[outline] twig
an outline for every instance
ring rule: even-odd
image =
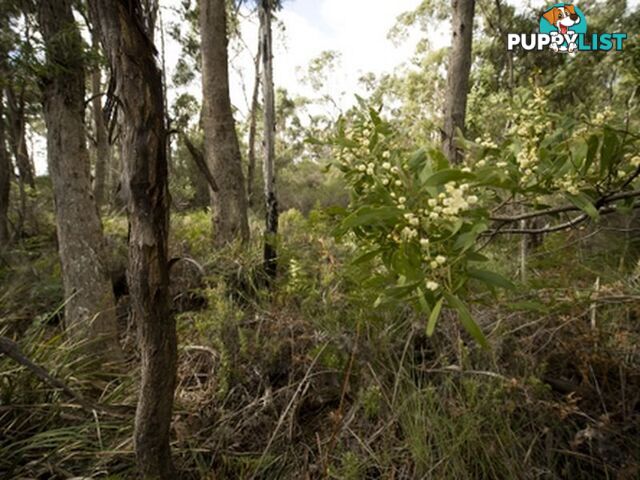
[[[551,227],[547,227],[539,229],[501,229],[502,226],[507,225],[504,223],[494,230],[491,230],[485,233],[484,236],[490,236],[492,238],[499,234],[543,234],[556,232],[572,228],[589,220],[589,217],[586,213],[574,218],[567,222]],[[598,213],[602,215],[615,213],[619,210],[613,206],[599,208]],[[632,205],[631,209],[635,209],[640,208],[640,203]],[[579,210],[577,207],[573,210]]]
[[[464,370],[456,366],[450,366],[450,367],[435,369],[420,368],[419,371],[426,373],[455,373],[463,375],[472,375],[485,376],[502,380],[506,382],[511,381],[506,377],[497,373],[489,371],[469,370]]]

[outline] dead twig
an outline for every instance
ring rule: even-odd
[[[3,336],[0,336],[0,353],[5,355],[32,372],[39,378],[55,388],[61,390],[68,396],[72,398],[84,409],[93,414],[97,411],[115,416],[124,417],[128,417],[131,413],[134,407],[124,406],[117,406],[101,405],[90,401],[84,398],[59,379],[55,378],[44,368],[30,360],[27,356],[23,354],[18,345],[13,341]]]

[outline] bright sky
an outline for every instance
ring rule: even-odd
[[[345,107],[358,91],[358,77],[369,72],[379,73],[392,71],[394,67],[409,59],[414,50],[416,38],[396,48],[387,38],[387,34],[401,13],[416,8],[421,0],[285,0],[283,9],[276,16],[284,31],[274,31],[274,82],[276,86],[285,88],[293,95],[313,96],[317,94],[301,82],[304,72],[311,61],[325,51],[332,50],[340,53],[340,63],[335,76],[325,86],[325,92],[331,92],[336,102]],[[242,36],[250,51],[245,50],[232,60],[233,67],[230,81],[232,102],[243,114],[248,110],[247,102],[253,83],[253,57],[256,51],[258,30],[257,19],[254,15],[241,23]],[[167,42],[168,65],[174,65],[180,53],[179,46],[171,40]],[[199,84],[188,90],[199,98],[201,94]],[[171,10],[167,9],[165,22],[174,20]],[[170,6],[174,0],[161,0],[161,5]]]

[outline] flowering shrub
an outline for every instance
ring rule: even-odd
[[[500,205],[509,205],[504,200],[518,196],[520,202],[535,209],[565,199],[594,218],[610,193],[630,188],[639,172],[640,158],[630,155],[635,145],[604,124],[586,130],[546,114],[546,100],[541,91],[535,91],[526,108],[514,107],[511,126],[499,145],[489,138],[478,138],[475,142],[461,141],[467,153],[465,165],[452,167],[438,148],[428,147],[416,151],[407,146],[406,141],[373,109],[357,112],[352,120],[339,120],[336,137],[332,140],[336,153],[335,166],[343,172],[351,192],[351,202],[336,233],[353,241],[359,253],[355,263],[369,262],[373,274],[387,287],[376,303],[395,301],[409,302],[428,315],[427,334],[433,334],[443,304],[457,310],[462,324],[478,342],[486,346],[486,340],[459,297],[469,279],[478,279],[492,289],[496,287],[511,288],[511,282],[496,273],[480,268],[487,259],[478,252],[478,237],[489,230],[494,220],[490,212]]]

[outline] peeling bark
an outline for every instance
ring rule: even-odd
[[[135,421],[134,444],[138,463],[143,479],[177,479],[172,463],[170,448],[170,427],[176,377],[177,345],[175,320],[170,313],[168,295],[169,272],[167,258],[167,243],[169,223],[169,198],[167,176],[166,136],[161,73],[156,64],[154,46],[146,31],[139,0],[89,0],[93,18],[99,19],[101,39],[115,78],[115,93],[120,102],[122,129],[122,152],[124,167],[124,184],[128,191],[129,231],[129,256],[128,281],[132,304],[132,316],[138,327],[138,339],[141,355],[141,382]]]
[[[85,143],[84,106],[85,80],[81,37],[73,16],[70,0],[40,0],[38,4],[38,17],[45,45],[47,65],[46,74],[41,79],[43,93],[44,115],[47,128],[47,147],[49,170],[53,186],[59,251],[66,300],[65,317],[67,332],[76,338],[93,340],[99,344],[98,348],[92,345],[94,351],[103,352],[106,358],[121,360],[121,352],[118,340],[114,297],[105,262],[106,257],[101,224],[91,193],[91,188],[88,152]]]
[[[210,170],[218,186],[218,191],[210,190],[213,215],[214,239],[216,246],[222,246],[238,239],[244,242],[249,239],[249,231],[247,213],[247,200],[241,162],[241,155],[233,117],[229,92],[228,59],[227,47],[228,43],[226,9],[226,0],[200,0],[200,26],[202,59],[203,113],[202,118],[204,131],[205,157]]]

